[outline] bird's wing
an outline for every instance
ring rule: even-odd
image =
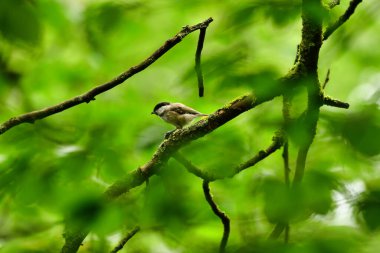
[[[184,114],[193,114],[195,115],[201,114],[203,114],[181,103],[173,103],[173,110],[179,114],[181,115]]]

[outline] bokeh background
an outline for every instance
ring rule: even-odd
[[[4,122],[11,117],[62,102],[110,80],[143,60],[186,25],[192,25],[211,17],[215,18],[207,30],[202,60],[205,83],[205,97],[198,98],[194,61],[198,32],[191,34],[147,69],[87,104],[80,105],[32,124],[19,125],[0,136],[0,252],[58,252],[63,244],[64,216],[74,214],[77,223],[92,228],[79,252],[109,252],[128,231],[139,224],[141,231],[119,252],[216,252],[222,233],[222,224],[212,213],[203,196],[201,180],[188,172],[180,164],[173,160],[150,180],[149,186],[140,186],[111,204],[104,204],[99,197],[111,183],[149,160],[171,126],[150,114],[155,104],[162,101],[182,102],[204,113],[211,113],[235,98],[250,91],[254,85],[283,76],[292,66],[301,34],[300,1],[197,0],[189,1],[161,0],[144,1],[36,0],[0,0],[0,121]],[[350,19],[324,43],[320,54],[319,71],[321,82],[330,68],[330,80],[325,90],[326,94],[351,104],[349,110],[322,107],[316,138],[309,153],[304,186],[300,191],[286,193],[283,183],[283,164],[280,151],[231,179],[221,180],[211,184],[215,200],[231,219],[232,230],[227,250],[231,252],[375,252],[380,246],[380,144],[380,18],[380,1],[365,0]],[[223,175],[270,144],[272,136],[282,123],[281,97],[246,113],[182,150],[184,155],[201,169]],[[280,241],[266,241],[275,223],[292,219],[289,245]],[[346,10],[349,0],[342,0],[326,19],[326,24],[335,20]],[[295,148],[290,146],[291,168],[295,167]],[[305,101],[300,98],[298,111],[302,112]]]

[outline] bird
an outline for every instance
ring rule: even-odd
[[[207,116],[209,115],[196,111],[196,110],[181,103],[159,102],[154,108],[151,114],[155,114],[168,123],[174,125],[177,129],[181,129],[188,124],[197,117]]]

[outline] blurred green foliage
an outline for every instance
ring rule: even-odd
[[[108,185],[149,160],[163,138],[164,133],[173,128],[150,114],[155,104],[161,101],[176,101],[185,103],[205,113],[211,113],[236,97],[255,89],[265,92],[274,79],[282,76],[292,67],[300,37],[300,1],[217,1],[213,0],[177,1],[118,1],[0,0],[0,118],[2,122],[16,115],[49,106],[83,93],[96,85],[104,83],[147,57],[185,25],[192,25],[212,16],[215,20],[207,30],[202,62],[205,81],[205,98],[198,98],[194,61],[197,39],[196,33],[190,35],[150,67],[119,86],[97,97],[96,101],[78,106],[30,125],[20,125],[0,136],[0,251],[5,253],[20,252],[58,252],[63,244],[64,219],[71,216],[74,224],[87,227],[92,231],[79,252],[107,252],[114,248],[123,235],[138,224],[142,230],[129,241],[122,252],[216,252],[222,233],[222,225],[212,213],[203,196],[201,180],[190,174],[177,162],[172,160],[145,186],[138,187],[114,202],[108,203],[100,197]],[[379,3],[375,1],[364,1],[349,21],[328,39],[322,47],[319,66],[320,80],[331,69],[330,81],[325,90],[328,95],[350,103],[350,110],[323,107],[315,141],[309,153],[304,183],[298,188],[288,189],[283,182],[283,163],[279,152],[233,178],[211,183],[211,190],[218,205],[231,217],[231,234],[227,250],[234,252],[377,252],[379,246],[379,162],[380,144],[379,96],[380,92]],[[234,167],[250,158],[270,144],[273,133],[282,125],[281,99],[278,98],[238,117],[221,128],[184,148],[182,153],[201,169],[221,176],[228,175]],[[291,230],[289,244],[266,239],[273,227],[272,223],[289,221]],[[348,0],[333,8],[326,18],[326,24],[335,20],[348,6]],[[290,168],[294,172],[296,147],[290,146]],[[295,113],[302,113],[305,103],[301,97]],[[344,196],[343,202],[336,199],[337,194]]]

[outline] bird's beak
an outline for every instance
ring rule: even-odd
[[[151,112],[151,114],[157,114],[155,112]]]

